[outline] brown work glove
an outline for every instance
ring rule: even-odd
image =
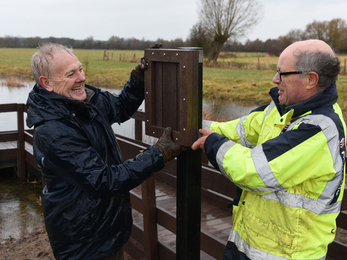
[[[147,64],[144,58],[141,58],[141,60],[136,67],[132,70],[131,75],[132,75],[140,81],[144,82],[144,72],[147,68]]]
[[[162,135],[159,139],[155,146],[157,146],[161,153],[164,159],[164,163],[165,163],[173,159],[178,156],[181,152],[187,150],[187,147],[178,144],[173,141],[171,137],[171,131],[172,133],[171,127],[167,127],[164,131]]]

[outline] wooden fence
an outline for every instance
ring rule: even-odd
[[[176,162],[172,161],[167,164],[163,170],[159,172],[142,184],[142,197],[135,193],[131,192],[132,207],[143,215],[143,227],[134,222],[131,238],[124,248],[136,259],[176,259],[176,252],[173,248],[158,240],[157,226],[158,224],[164,228],[176,234],[176,216],[160,207],[156,207],[155,186],[155,179],[162,181],[173,187],[176,187]],[[18,124],[18,131],[14,131],[0,132],[0,144],[16,143],[16,146],[0,146],[0,167],[17,167],[18,176],[21,180],[25,180],[29,174],[35,175],[38,179],[42,178],[32,154],[33,134],[33,130],[24,130],[24,115],[27,107],[23,104],[2,104],[0,107],[0,113],[7,112],[17,112]],[[217,171],[208,165],[206,158],[203,158],[202,170],[201,189],[202,199],[227,211],[232,210],[226,206],[232,201],[236,194],[235,187],[232,183],[228,181]],[[122,150],[123,159],[135,158],[139,151],[149,146],[142,142],[142,121],[144,121],[144,113],[136,112],[133,118],[135,119],[135,140],[127,138],[123,136],[117,136],[119,144]],[[227,241],[221,239],[202,230],[200,234],[200,249],[213,258],[217,259],[221,259]],[[342,257],[347,256],[347,244],[335,240],[329,247],[328,254],[328,259],[345,259]],[[345,195],[342,204],[342,211],[337,219],[338,228],[347,233],[347,200]],[[345,194],[347,193],[347,188],[345,188]]]

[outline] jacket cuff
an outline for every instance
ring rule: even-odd
[[[211,133],[206,139],[204,145],[205,151],[208,158],[210,162],[215,168],[219,170],[218,164],[216,159],[219,148],[226,142],[230,140],[226,137],[222,135],[215,133]]]

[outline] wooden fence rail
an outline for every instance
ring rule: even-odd
[[[155,182],[160,181],[167,184],[172,187],[176,188],[177,172],[177,164],[175,160],[168,163],[163,170],[157,173],[141,185],[141,195],[131,191],[132,208],[143,216],[143,225],[134,222],[131,238],[124,248],[136,259],[166,259],[164,260],[176,259],[176,250],[158,238],[158,225],[175,234],[176,234],[176,215],[160,206],[156,205]],[[18,130],[14,131],[0,132],[0,144],[15,144],[15,146],[7,146],[2,145],[0,148],[0,167],[17,167],[18,176],[22,180],[26,179],[29,174],[34,175],[41,180],[41,174],[37,167],[32,151],[33,137],[33,130],[24,130],[24,114],[27,110],[24,104],[0,104],[0,113],[7,112],[17,112],[18,124]],[[226,206],[231,202],[236,194],[235,186],[224,178],[218,171],[208,165],[206,158],[203,158],[202,170],[201,189],[202,200],[217,206],[222,209],[231,213],[231,209]],[[135,120],[135,140],[122,136],[117,135],[117,139],[121,149],[124,160],[133,158],[142,150],[149,146],[149,145],[142,142],[142,121],[144,121],[144,113],[136,112],[133,117]],[[200,249],[211,257],[205,259],[221,259],[227,242],[201,229],[200,237],[201,243]],[[338,241],[334,241],[329,247],[328,254],[328,259],[344,259],[340,256],[347,256],[347,245]],[[337,227],[347,233],[347,200],[345,195],[342,204],[342,211],[337,219]],[[347,193],[347,188],[345,188],[345,194]]]

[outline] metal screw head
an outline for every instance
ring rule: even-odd
[[[183,66],[184,69],[187,67]]]

